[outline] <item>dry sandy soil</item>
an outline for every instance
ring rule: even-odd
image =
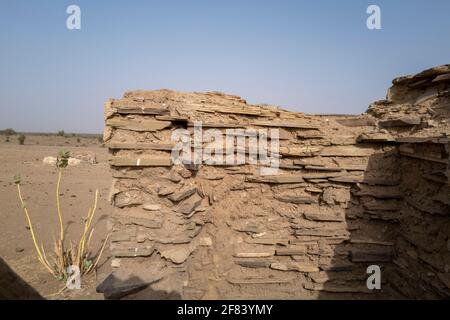
[[[95,229],[92,248],[97,250],[106,236],[106,221],[111,209],[108,199],[111,178],[107,161],[108,155],[107,151],[95,137],[71,137],[32,135],[28,134],[24,145],[18,145],[17,136],[12,136],[9,143],[5,141],[5,136],[0,136],[0,218],[0,256],[26,281],[48,299],[103,299],[103,295],[95,292],[96,278],[105,276],[109,270],[109,253],[107,245],[101,260],[101,265],[96,274],[82,279],[82,290],[68,290],[56,295],[66,283],[54,279],[37,260],[34,248],[13,180],[15,174],[20,173],[22,178],[22,191],[40,243],[44,244],[47,253],[53,251],[53,237],[59,234],[59,226],[56,208],[55,195],[57,172],[54,166],[43,164],[43,157],[56,156],[59,150],[63,148],[72,152],[93,152],[96,156],[98,163],[93,165],[83,164],[67,168],[64,173],[61,188],[61,201],[64,223],[68,229],[66,239],[72,239],[75,243],[80,237],[83,226],[82,222],[94,200],[95,190],[99,189],[99,201],[95,221]]]

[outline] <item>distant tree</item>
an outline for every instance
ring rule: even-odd
[[[7,136],[6,135],[5,142],[10,142],[10,138],[11,137]]]
[[[8,136],[15,135],[16,133],[16,131],[15,130],[11,128],[6,128],[8,129],[2,130],[0,131],[0,135],[1,134]]]
[[[23,145],[25,141],[26,137],[24,134],[20,134],[18,137],[18,141],[20,145]]]
[[[65,131],[63,130],[59,130],[57,134],[57,136],[65,136]]]

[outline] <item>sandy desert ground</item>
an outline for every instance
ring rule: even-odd
[[[47,253],[53,250],[53,237],[58,235],[59,229],[55,198],[57,171],[54,166],[43,164],[43,157],[56,156],[59,150],[63,148],[71,152],[91,152],[95,154],[98,164],[83,164],[66,168],[63,177],[61,188],[61,201],[64,223],[68,229],[66,239],[72,239],[75,243],[82,233],[83,221],[94,199],[95,189],[99,190],[98,210],[95,219],[95,230],[92,247],[98,249],[106,235],[106,221],[111,208],[108,202],[108,196],[111,178],[107,161],[108,152],[95,137],[43,135],[27,135],[25,145],[18,145],[17,136],[10,136],[10,142],[6,142],[5,136],[0,136],[0,215],[1,219],[0,230],[0,256],[25,280],[43,296],[49,299],[102,299],[103,295],[95,292],[96,278],[106,275],[109,268],[109,254],[107,245],[101,261],[101,265],[96,274],[82,279],[82,290],[66,291],[56,295],[66,284],[55,279],[38,262],[22,208],[19,203],[16,186],[13,181],[14,174],[20,173],[23,181],[22,191],[40,243],[44,244]]]

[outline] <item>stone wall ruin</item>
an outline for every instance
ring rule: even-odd
[[[366,298],[450,298],[450,168],[449,162],[450,108],[450,65],[443,65],[412,76],[395,78],[385,100],[374,102],[364,114],[358,116],[312,115],[288,111],[270,105],[250,105],[242,98],[217,92],[201,93],[181,93],[167,90],[127,92],[122,99],[107,101],[105,109],[106,125],[104,139],[110,151],[113,182],[110,195],[114,208],[110,223],[113,274],[100,286],[106,297],[164,298],[183,299],[245,299],[258,298],[307,299],[353,297]],[[279,128],[280,159],[278,174],[269,176],[260,174],[260,165],[174,165],[171,159],[172,131],[182,128],[193,131],[193,123],[201,120],[203,127],[217,130]],[[369,290],[366,285],[368,265],[380,265],[382,272],[382,290]]]

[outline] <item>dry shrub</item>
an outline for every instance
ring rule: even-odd
[[[87,216],[84,220],[84,230],[77,244],[75,246],[71,240],[67,247],[65,241],[65,233],[60,203],[60,187],[63,171],[67,166],[70,153],[62,150],[58,154],[56,165],[58,170],[58,174],[56,190],[56,202],[57,212],[60,228],[60,234],[59,239],[54,239],[54,253],[51,257],[47,255],[42,244],[39,246],[35,231],[25,202],[24,202],[21,190],[21,180],[20,175],[15,175],[15,182],[20,202],[25,214],[33,242],[39,262],[53,275],[60,280],[67,279],[68,275],[68,268],[71,266],[77,266],[80,271],[80,275],[86,275],[96,270],[109,236],[109,233],[96,254],[89,249],[94,230],[92,227],[92,222],[96,211],[98,199],[98,190],[96,190],[94,202],[92,206],[89,210]]]
[[[18,141],[20,145],[23,145],[25,141],[26,137],[24,134],[20,134],[18,137]]]

